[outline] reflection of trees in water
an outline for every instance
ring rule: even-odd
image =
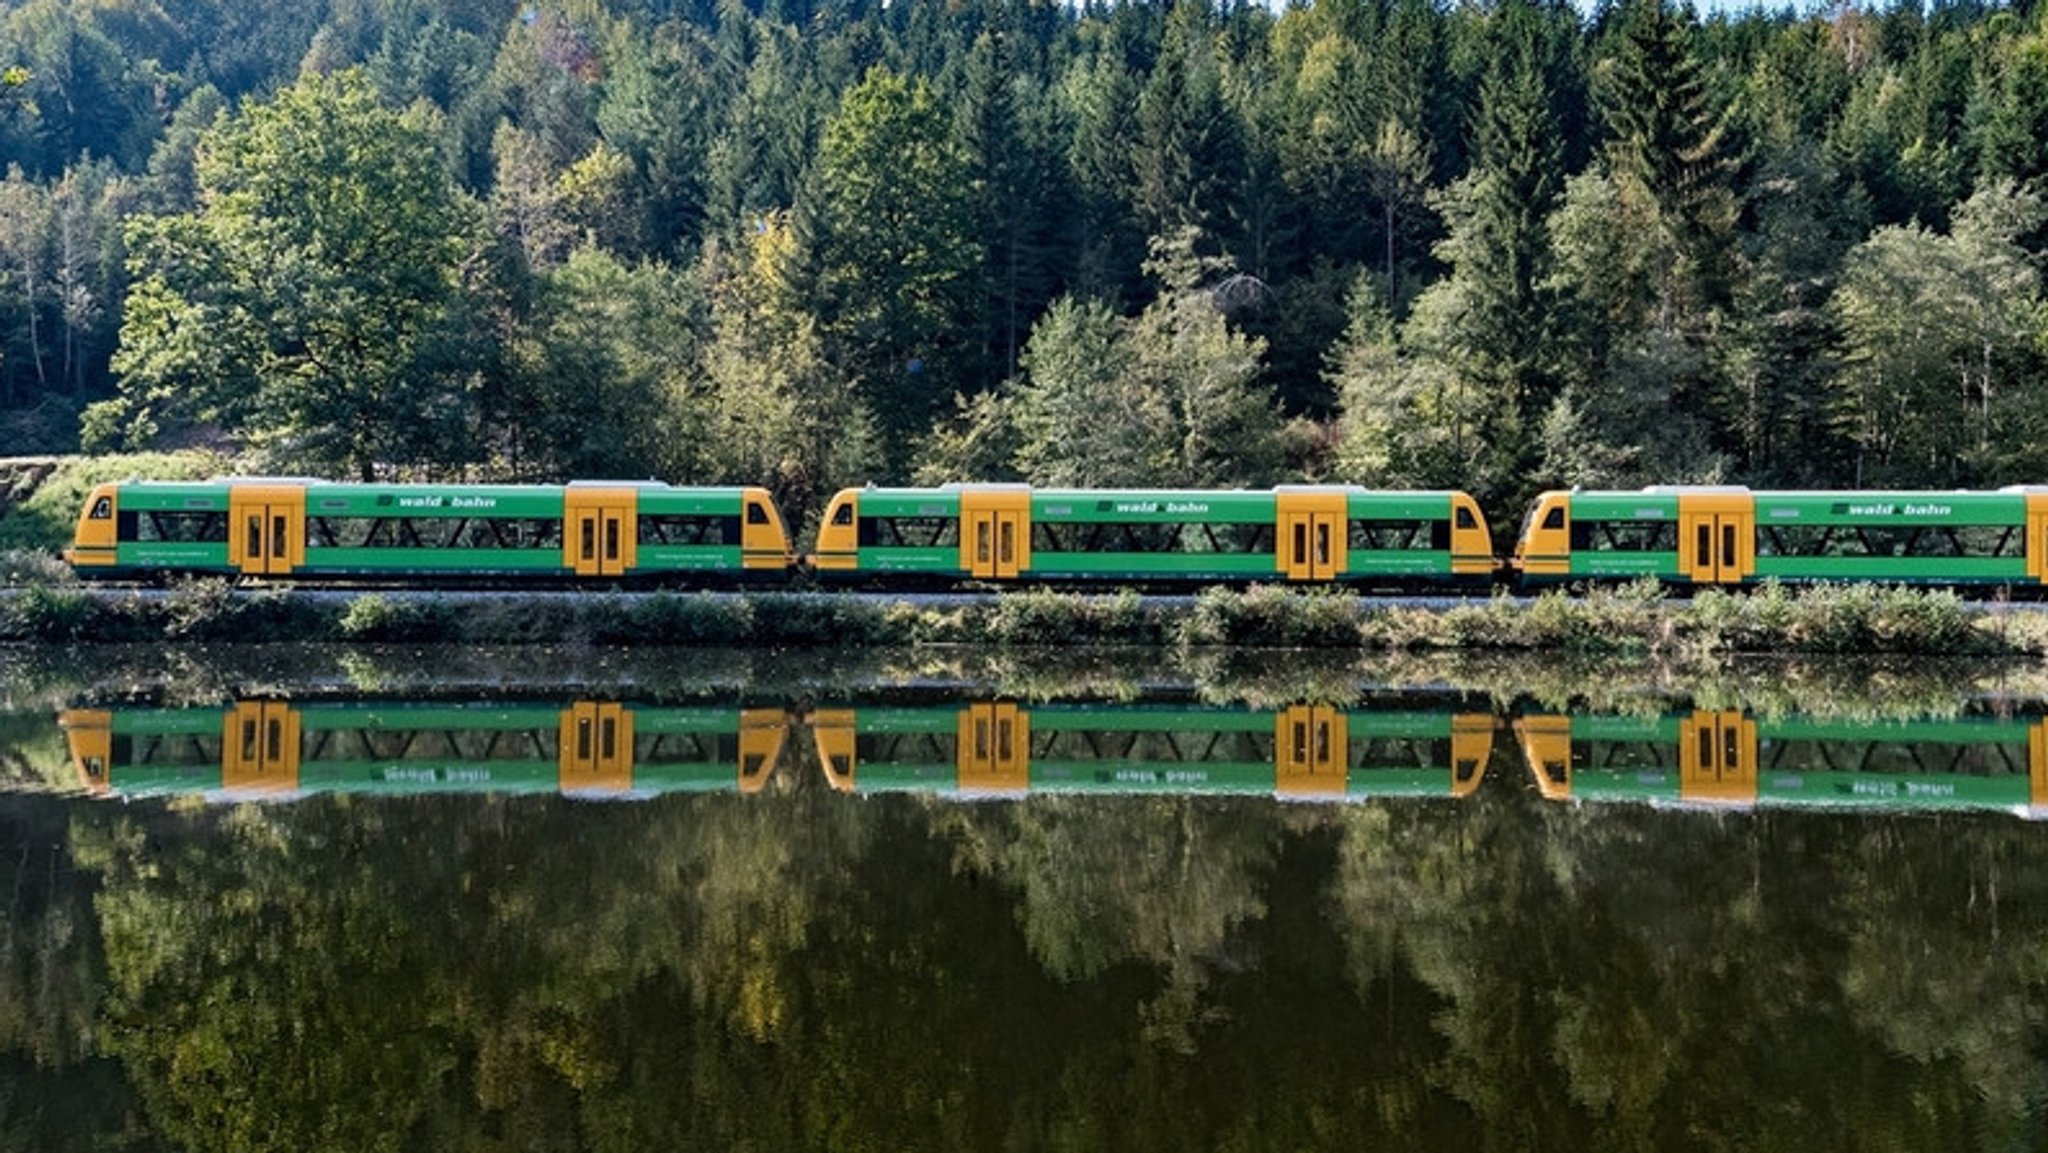
[[[1352,925],[1350,966],[1363,988],[1405,962],[1448,1004],[1437,1023],[1451,1045],[1436,1082],[1474,1106],[1488,1148],[1785,1148],[1832,1144],[1854,1133],[1905,1148],[1998,1147],[2041,1118],[2044,904],[2037,891],[2048,879],[2029,827],[2003,820],[1880,818],[1846,815],[1677,813],[1632,806],[1611,808],[1501,804],[1496,796],[1451,819],[1429,811],[1355,814],[1338,868],[1336,902]]]
[[[12,945],[0,998],[0,1078],[20,1088],[23,1053],[70,1077],[36,1090],[118,1130],[125,1093],[99,1083],[85,1039],[121,1061],[151,1129],[174,1144],[370,1149],[475,1143],[786,1148],[1781,1148],[1860,1138],[1908,1148],[1997,1146],[2037,1117],[2047,876],[2032,827],[1998,819],[1694,813],[1547,804],[1492,784],[1468,801],[1282,806],[1209,797],[1044,797],[975,804],[840,796],[783,775],[764,796],[677,796],[632,806],[449,796],[390,803],[339,798],[235,809],[52,805],[18,840],[67,835],[78,863],[7,925],[13,939],[67,942],[49,957]],[[11,867],[0,838],[0,898],[40,873]]]

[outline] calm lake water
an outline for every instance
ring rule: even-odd
[[[0,654],[0,1149],[1354,1150],[2033,1149],[2048,1147],[2048,824],[2048,685],[2021,671],[1782,666],[1708,671],[1207,656],[930,654],[845,660],[820,655],[91,650]]]

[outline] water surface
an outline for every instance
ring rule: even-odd
[[[1413,1149],[2030,1148],[2043,1140],[2048,966],[2048,707],[2024,675],[1946,670],[1736,670],[1679,685],[1654,670],[1315,667],[1303,658],[1099,659],[1062,670],[1029,657],[927,654],[847,665],[822,656],[267,652],[12,656],[0,694],[0,894],[0,1118],[27,1148]]]

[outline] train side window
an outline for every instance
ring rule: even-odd
[[[1555,530],[1564,528],[1565,510],[1560,506],[1555,506],[1548,510],[1540,527],[1546,530]]]
[[[113,515],[113,503],[110,497],[102,496],[96,500],[89,514],[89,519],[96,520],[110,519]]]
[[[1459,507],[1456,511],[1456,527],[1463,530],[1476,528],[1476,519],[1469,508]]]
[[[834,512],[831,524],[837,526],[851,525],[854,520],[855,509],[852,503],[841,504]]]
[[[747,523],[753,525],[766,525],[770,523],[765,507],[759,501],[750,501],[747,506]]]

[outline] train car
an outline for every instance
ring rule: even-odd
[[[1474,499],[1462,492],[1377,491],[1354,487],[1288,486],[1263,491],[1038,489],[1023,485],[950,485],[939,488],[867,488],[842,490],[828,503],[811,563],[823,578],[1170,583],[1271,581],[1377,583],[1489,582],[1497,566],[1486,524]]]
[[[1491,753],[1495,724],[1491,715],[1411,710],[1345,710],[1308,706],[1269,710],[1159,705],[1059,703],[1028,707],[1012,702],[987,701],[945,706],[822,709],[809,718],[822,770],[830,786],[842,792],[933,792],[974,796],[1016,796],[1028,793],[1141,793],[1267,795],[1290,799],[1337,800],[1385,796],[1466,796],[1478,787]]]
[[[2048,488],[2009,488],[1996,491],[1905,491],[1829,492],[1755,491],[1739,487],[1654,487],[1632,492],[1552,491],[1538,497],[1524,522],[1509,567],[1519,581],[1529,584],[1650,577],[1673,584],[1742,585],[1773,579],[1788,582],[1861,581],[1930,585],[2039,586],[2048,581]]]
[[[772,774],[787,736],[784,710],[664,706],[594,701],[555,703],[360,701],[308,703],[263,699],[210,708],[69,709],[59,717],[79,780],[88,793],[128,797],[191,795],[213,798],[292,798],[327,792],[380,794],[553,792],[598,798],[703,791],[757,792]]]
[[[1754,717],[1737,710],[1703,710],[1652,716],[1524,716],[1513,723],[1518,742],[1540,793],[1551,800],[1629,801],[1703,807],[1806,807],[1902,810],[1990,809],[2036,818],[2048,815],[2048,717],[1987,715],[1867,721],[1788,716]]]
[[[299,479],[225,479],[200,483],[130,481],[97,486],[84,503],[66,559],[81,576],[128,579],[183,573],[265,578],[361,578],[698,579],[786,575],[796,561],[782,516],[765,489],[674,487],[659,483],[580,482],[564,485],[355,484]]]

